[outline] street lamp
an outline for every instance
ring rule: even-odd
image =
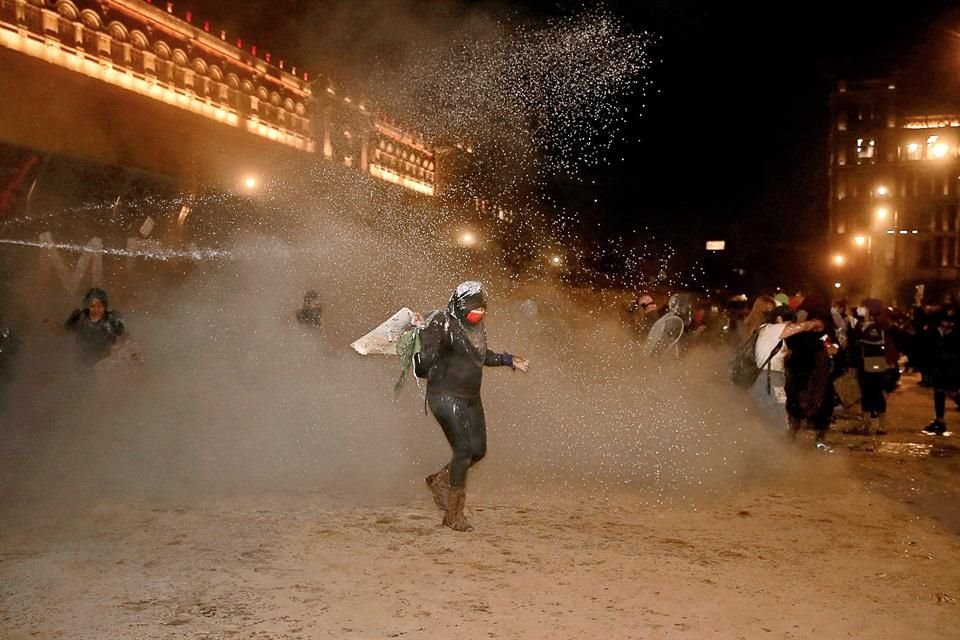
[[[459,239],[459,243],[463,246],[467,247],[471,247],[475,245],[477,241],[477,238],[475,234],[469,231],[465,231],[460,235]]]
[[[841,267],[845,264],[846,259],[844,255],[840,254],[833,255],[833,262],[836,266]]]

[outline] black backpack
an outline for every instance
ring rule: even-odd
[[[439,353],[440,345],[434,343],[437,337],[435,330],[427,333],[427,329],[433,322],[444,323],[447,319],[444,310],[436,310],[426,318],[423,329],[417,329],[418,344],[413,353],[414,374],[417,378],[426,379],[432,366],[436,363]]]
[[[773,349],[761,368],[756,365],[756,345],[760,329],[758,328],[737,347],[731,362],[730,379],[736,386],[747,389],[753,386],[763,367],[768,366],[773,358],[782,347],[782,341]]]

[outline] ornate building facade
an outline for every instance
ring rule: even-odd
[[[235,141],[239,132],[299,153],[315,154],[426,196],[435,195],[437,172],[435,152],[423,137],[385,116],[369,111],[364,103],[339,94],[328,82],[321,87],[306,74],[269,53],[212,27],[209,22],[196,23],[190,12],[175,13],[174,3],[137,0],[0,0],[0,49],[6,66],[19,61],[16,55],[57,68],[36,66],[9,81],[10,86],[27,88],[59,70],[103,82],[104,90],[120,90],[128,113],[141,104],[127,100],[133,94],[160,106],[202,118],[215,127],[204,130],[205,137],[218,137]],[[56,140],[25,136],[15,121],[28,120],[24,112],[5,114],[10,129],[0,131],[0,140],[63,153]],[[109,111],[87,103],[88,108],[109,119]],[[97,156],[101,150],[93,146],[77,155]],[[168,127],[160,136],[185,135]],[[137,157],[124,157],[117,161],[136,163]],[[257,156],[257,148],[250,147],[249,156]]]

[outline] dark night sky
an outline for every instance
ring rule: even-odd
[[[811,0],[805,3],[608,0],[607,7],[636,30],[649,30],[661,35],[654,78],[661,93],[648,101],[646,115],[633,122],[613,154],[617,161],[587,172],[585,185],[558,184],[556,189],[588,218],[601,222],[601,234],[646,227],[668,237],[678,230],[677,219],[683,219],[682,233],[742,240],[740,247],[767,256],[772,252],[825,237],[827,99],[836,77],[874,76],[900,67],[923,46],[956,50],[958,24],[946,18],[952,3],[941,0],[915,0],[884,10],[879,3]],[[190,0],[196,14],[251,40],[254,35],[310,70],[326,64],[345,69],[366,63],[372,55],[401,49],[410,38],[428,39],[469,11],[511,12],[533,17],[569,13],[576,3],[527,0],[501,3],[327,0],[277,0],[227,4],[221,0]],[[960,77],[959,54],[954,59]]]

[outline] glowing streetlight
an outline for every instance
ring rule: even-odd
[[[550,258],[550,263],[554,266],[560,266],[563,262],[562,258],[558,255],[555,255]]]
[[[842,287],[842,283],[840,282],[836,282],[835,281],[834,286],[836,289],[840,289]]]
[[[884,197],[889,194],[889,190],[887,186],[883,185],[878,185],[875,191],[878,197]]]
[[[833,263],[837,266],[843,266],[846,260],[845,256],[841,254],[837,254],[833,256]]]
[[[864,247],[867,242],[867,238],[862,235],[858,235],[853,238],[854,244],[858,247]]]
[[[470,247],[476,244],[477,238],[475,234],[469,231],[465,231],[460,235],[459,240],[460,244],[467,247]]]
[[[252,190],[256,188],[258,183],[257,179],[253,176],[249,176],[244,179],[244,185],[248,190]]]

